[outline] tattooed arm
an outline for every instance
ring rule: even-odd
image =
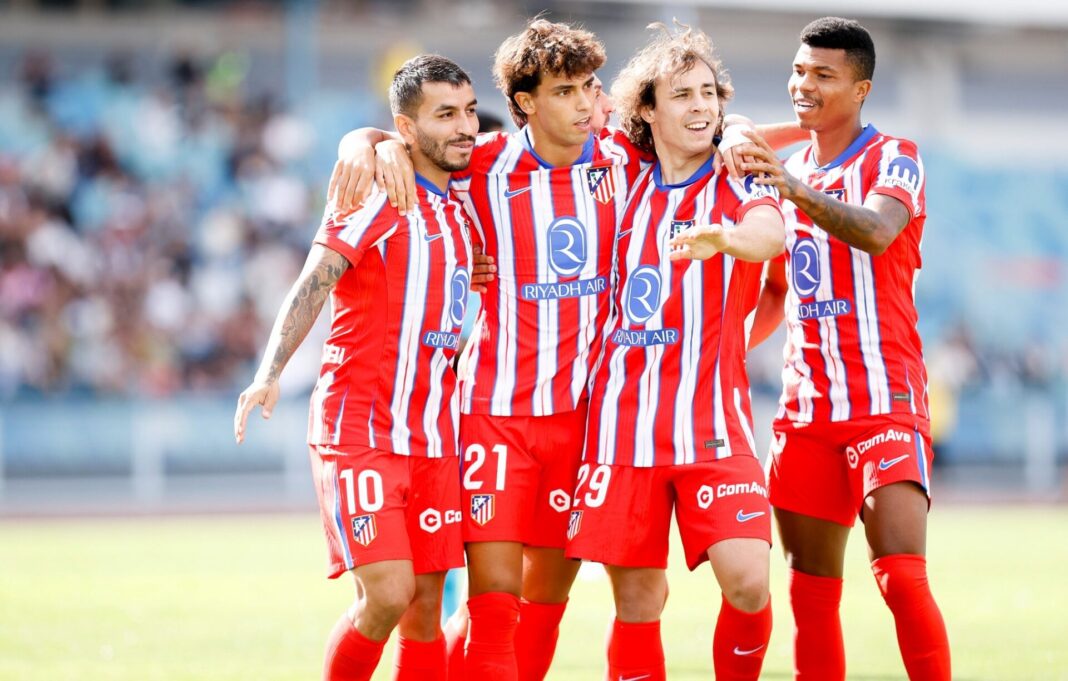
[[[782,198],[791,201],[825,231],[853,247],[874,255],[880,255],[889,247],[911,219],[910,211],[900,200],[884,195],[870,195],[862,206],[845,203],[811,187],[787,172],[767,142],[755,133],[746,132],[754,144],[739,147],[739,152],[756,160],[742,163],[743,171],[753,174],[755,183],[776,186]]]
[[[312,247],[302,272],[290,290],[279,311],[262,360],[253,382],[239,396],[234,422],[235,437],[238,443],[243,442],[248,415],[256,405],[262,405],[263,418],[269,418],[279,396],[278,377],[315,322],[329,294],[350,264],[340,253],[317,244]]]

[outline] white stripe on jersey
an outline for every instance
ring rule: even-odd
[[[571,393],[573,402],[577,404],[589,378],[587,372],[590,351],[598,330],[596,324],[597,296],[579,296],[577,300],[579,309],[579,327],[576,337],[578,351],[572,367]],[[589,209],[593,206],[590,201],[576,200],[589,192],[585,183],[585,172],[571,172],[573,194],[576,198],[575,205],[576,217],[587,232],[587,254],[600,253],[599,230],[595,228],[590,229],[589,225],[596,224],[597,219],[596,212]],[[598,258],[588,257],[579,275],[579,279],[591,279],[598,276]],[[615,172],[618,167],[614,166],[608,172]],[[624,184],[616,184],[617,188],[627,186]],[[604,295],[611,296],[611,288]],[[618,189],[616,195],[624,192]],[[618,231],[619,219],[616,223]]]
[[[384,191],[369,198],[366,207],[352,214],[344,220],[345,226],[339,230],[337,237],[351,246],[355,246],[367,230],[374,222],[379,213],[384,207],[388,197]],[[376,246],[384,242],[391,236],[396,233],[399,223],[394,225],[370,246]]]
[[[532,405],[533,415],[553,414],[553,378],[557,373],[556,353],[559,342],[559,305],[555,299],[541,299],[536,302],[538,313],[538,350],[536,358],[536,381],[532,397]],[[549,229],[556,217],[551,182],[551,171],[541,169],[530,174],[532,189],[530,193],[533,216],[537,268],[537,282],[555,283],[560,279],[550,266]]]
[[[742,396],[739,388],[734,388],[734,401],[735,411],[751,452],[756,452],[755,439],[753,433],[751,424],[742,407]]]
[[[714,426],[717,439],[722,439],[723,444],[717,452],[717,459],[731,456],[733,453],[730,441],[729,431],[727,427],[724,402],[727,399],[723,393],[723,387],[720,375],[720,367],[722,358],[717,348],[714,376],[714,400],[713,404],[714,414]],[[723,281],[720,317],[722,321],[727,303],[727,298],[730,291],[730,282],[733,270],[734,258],[723,254],[722,260],[723,266]]]
[[[426,223],[421,213],[417,211],[407,216],[409,235],[408,243],[409,251],[408,266],[404,291],[405,296],[398,338],[398,355],[391,410],[395,416],[391,436],[393,452],[404,455],[410,454],[408,443],[411,434],[408,425],[408,411],[411,405],[408,399],[415,381],[422,323],[425,312],[425,289],[423,283],[429,279],[429,245],[422,236],[427,230]]]
[[[492,413],[500,415],[510,415],[512,397],[516,380],[518,317],[517,303],[519,294],[515,265],[514,241],[498,232],[498,275],[497,279],[500,323],[498,331],[497,373],[492,401]],[[508,174],[514,170],[524,150],[514,135],[495,162],[486,177],[490,207],[495,225],[511,225],[510,201],[503,196],[508,189]],[[465,402],[469,407],[471,397],[469,389]],[[473,215],[478,213],[473,206],[469,212]],[[506,282],[516,282],[512,286]]]

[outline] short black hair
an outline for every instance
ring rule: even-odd
[[[395,73],[389,90],[389,101],[393,115],[404,114],[413,117],[422,101],[422,87],[425,82],[445,82],[457,87],[466,84],[471,84],[471,80],[467,73],[454,62],[440,55],[431,54],[417,56],[405,62]]]
[[[847,58],[853,66],[857,80],[869,80],[873,77],[876,58],[874,44],[868,31],[856,21],[837,17],[825,17],[816,20],[807,25],[800,34],[801,43],[814,48],[840,49],[845,50]]]

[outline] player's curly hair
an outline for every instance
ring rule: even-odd
[[[716,126],[721,127],[726,102],[733,96],[734,90],[722,62],[714,54],[713,45],[707,34],[676,21],[674,31],[661,22],[650,24],[647,28],[656,32],[649,43],[628,62],[613,82],[612,95],[621,127],[631,142],[643,150],[654,152],[651,127],[642,117],[642,110],[655,109],[655,85],[658,78],[687,72],[700,61],[706,64],[714,74],[720,109],[720,120]]]
[[[570,78],[593,73],[605,63],[606,58],[603,44],[591,32],[562,23],[554,23],[542,18],[532,19],[525,30],[506,39],[495,52],[493,73],[496,85],[505,96],[511,117],[517,126],[521,127],[527,123],[527,116],[516,103],[515,96],[518,92],[533,92],[539,85],[543,74],[560,75]]]

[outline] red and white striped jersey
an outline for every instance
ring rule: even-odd
[[[553,168],[535,153],[527,127],[513,134],[495,133],[480,135],[467,172],[454,175],[454,186],[473,217],[478,241],[496,262],[496,279],[482,296],[482,309],[461,363],[462,412],[476,414],[539,416],[574,410],[587,393],[588,380],[609,309],[613,243],[629,185],[641,168],[640,154],[619,131],[607,130],[589,140],[576,164]]]
[[[324,347],[320,376],[312,394],[308,436],[309,445],[363,445],[404,455],[436,457],[455,456],[459,414],[455,372],[450,364],[456,352],[469,292],[471,247],[467,215],[459,201],[417,175],[418,211],[403,218],[389,204],[383,192],[371,198],[361,210],[337,220],[329,208],[314,241],[338,252],[352,263],[332,291],[332,328]]]
[[[851,247],[813,224],[810,218],[789,201],[784,201],[787,237],[785,258],[788,289],[786,304],[787,341],[784,351],[783,390],[777,419],[781,422],[838,422],[871,415],[908,412],[928,418],[926,374],[914,300],[914,282],[921,264],[920,246],[925,220],[925,172],[914,142],[884,135],[869,124],[845,151],[826,166],[817,166],[810,146],[792,155],[785,169],[809,185],[849,204],[862,205],[870,194],[883,194],[899,200],[908,208],[912,219],[884,254],[875,256]]]
[[[643,172],[634,185],[621,226],[616,261],[618,280],[609,330],[593,381],[587,427],[585,459],[602,463],[639,466],[679,465],[739,455],[754,455],[749,386],[745,363],[748,331],[759,294],[763,264],[745,262],[721,253],[705,261],[669,261],[670,240],[675,234],[696,224],[719,224],[734,229],[749,209],[759,206],[779,207],[774,191],[746,180],[740,183],[714,171],[712,158],[690,178],[677,186],[662,184],[659,164]]]

